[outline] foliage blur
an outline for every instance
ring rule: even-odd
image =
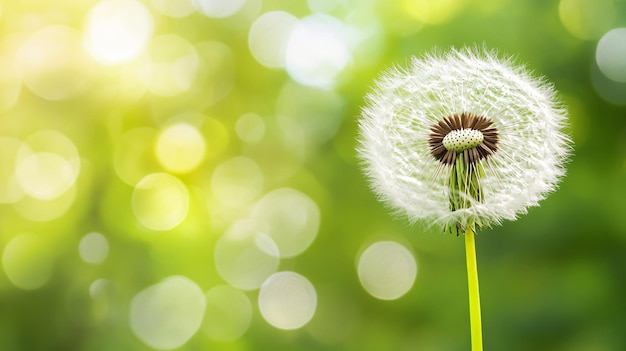
[[[468,350],[469,328],[463,239],[391,216],[369,190],[355,155],[357,119],[368,87],[383,69],[438,48],[483,44],[510,55],[553,82],[570,112],[575,151],[560,189],[519,220],[479,233],[477,243],[485,350],[626,350],[626,200],[626,63],[626,35],[614,28],[626,27],[626,2],[619,0],[514,1],[510,0],[334,0],[283,1],[277,0],[21,0],[0,2],[0,288],[0,350],[8,350],[352,350]],[[365,290],[357,274],[359,257],[370,244],[393,240],[409,250],[417,263],[416,281],[402,297],[390,300],[377,299]],[[312,285],[317,298],[312,319],[290,327],[267,316],[283,299],[274,296],[264,313],[258,279],[276,271],[297,273]],[[269,218],[281,230],[294,229],[301,237],[291,244],[269,234],[252,238],[258,251],[243,258],[239,241],[220,241],[227,232],[234,236]],[[172,283],[155,295],[152,287],[161,282]]]

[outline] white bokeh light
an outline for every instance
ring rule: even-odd
[[[74,185],[80,172],[80,159],[77,149],[71,140],[61,133],[50,130],[45,130],[34,133],[28,137],[18,151],[15,173],[17,182],[26,194],[36,199],[43,200],[52,200],[61,196]]]
[[[0,52],[0,112],[8,110],[15,105],[21,93],[22,81],[18,71],[16,69],[16,65],[14,62],[13,58],[8,55],[2,55]],[[0,50],[2,50],[2,44],[0,41]]]
[[[307,324],[313,317],[315,313],[317,305],[317,295],[314,286],[303,276],[294,272],[285,271],[276,273],[270,276],[263,284],[260,289],[258,299],[258,303],[261,314],[266,321],[271,325],[277,328],[287,330],[291,330],[300,328]]]
[[[17,162],[17,155],[19,150],[22,146],[22,143],[20,139],[9,137],[0,137],[0,163],[3,167],[0,167],[0,203],[14,203],[20,200],[24,196],[24,192],[18,182],[15,173]]]
[[[216,242],[214,258],[217,271],[222,278],[233,287],[244,290],[251,290],[259,288],[265,279],[277,270],[279,263],[278,248],[271,238],[258,230],[250,220],[239,220],[233,224],[230,229]]]
[[[263,118],[256,114],[252,113],[248,113],[239,117],[236,122],[235,129],[238,136],[242,141],[249,143],[256,143],[262,140],[265,134],[266,128]]]
[[[9,280],[16,286],[21,289],[30,290],[38,289],[48,282],[52,274],[53,254],[50,244],[38,235],[30,234],[20,234],[9,241],[4,248],[2,256],[2,264],[5,272]]]
[[[319,230],[320,212],[318,205],[307,195],[294,189],[286,188],[282,188],[271,191],[253,205],[251,216],[260,231],[267,234],[276,244],[281,257],[285,258],[297,256],[306,250],[314,240]]]
[[[76,29],[67,26],[53,25],[42,29],[32,34],[20,48],[16,58],[16,64],[25,85],[36,95],[46,100],[66,100],[76,97],[87,88],[92,76],[92,62],[83,50],[80,34]]]
[[[59,218],[68,212],[68,211],[76,199],[77,187],[73,186],[59,196],[49,200],[45,200],[34,198],[29,196],[25,196],[17,202],[13,204],[13,208],[23,217],[33,222],[47,222]]]
[[[156,349],[166,350],[178,348],[184,344],[198,331],[205,313],[206,303],[204,293],[196,283],[183,276],[171,276],[158,283],[147,288],[138,293],[132,300],[130,308],[130,316],[129,321],[132,330],[138,338],[146,344]]]
[[[620,106],[626,106],[626,82],[620,82],[610,79],[602,72],[595,62],[591,68],[591,83],[596,93],[606,101],[612,104]]]
[[[227,285],[222,285],[211,288],[206,294],[206,303],[207,307],[203,324],[202,329],[210,338],[220,341],[233,341],[238,339],[247,331],[252,319],[252,305],[246,294],[237,289]]]
[[[291,78],[302,84],[322,88],[331,88],[335,85],[337,77],[351,61],[351,55],[345,38],[344,25],[337,19],[327,15],[315,14],[300,20],[298,24],[288,39],[286,51],[286,69]]]
[[[113,313],[116,312],[115,306],[116,294],[116,285],[108,279],[101,278],[92,282],[89,287],[89,294],[92,300],[91,303],[92,308],[90,310],[94,321],[98,322],[102,322],[106,319],[112,317]]]
[[[250,159],[245,157],[236,157],[223,162],[217,166],[211,178],[211,189],[213,194],[218,201],[228,206],[240,206],[250,203],[260,195],[263,187],[263,174],[257,163]]]
[[[348,4],[346,0],[307,0],[307,5],[312,12],[317,13],[329,13],[336,9],[339,6],[347,6]]]
[[[76,176],[72,168],[70,163],[58,154],[46,152],[35,153],[21,160],[18,165],[16,171],[17,179],[22,188],[28,195],[41,200],[50,200],[58,197],[70,188],[74,183]]]
[[[600,38],[603,34],[612,27],[618,12],[616,9],[614,0],[560,0],[559,5],[559,16],[563,25],[571,34],[579,39],[586,40],[591,40]]]
[[[180,36],[172,34],[168,34],[154,38],[149,46],[148,53],[149,58],[145,65],[141,66],[140,76],[147,90],[156,95],[169,97],[178,95],[189,90],[196,80],[200,64],[200,58],[195,47],[186,40]]]
[[[341,96],[334,92],[301,85],[289,80],[282,88],[276,103],[276,111],[278,124],[285,140],[292,146],[292,152],[297,151],[297,146],[301,147],[304,153],[311,152],[311,145],[321,145],[332,139],[338,131],[341,125],[345,103]]]
[[[193,4],[198,11],[208,17],[217,18],[221,18],[228,17],[233,15],[243,8],[246,3],[246,0],[192,0]]]
[[[354,64],[356,68],[372,67],[376,65],[384,55],[386,51],[386,36],[385,29],[377,13],[366,11],[353,11],[345,20],[346,36],[349,47],[351,50]]]
[[[100,296],[109,292],[114,289],[114,285],[111,281],[107,279],[102,278],[94,281],[90,284],[89,289],[89,294],[92,299],[96,300]]]
[[[270,68],[280,68],[285,66],[285,55],[288,39],[292,32],[298,24],[298,19],[289,13],[281,11],[274,11],[265,13],[256,19],[250,28],[248,36],[248,46],[253,57],[261,64]]]
[[[196,80],[192,90],[188,94],[196,94],[196,101],[198,109],[202,110],[227,96],[234,86],[236,68],[235,63],[236,63],[235,54],[231,48],[224,43],[216,41],[205,41],[194,44],[200,58],[200,63]]]
[[[88,263],[93,264],[97,264],[101,263],[105,260],[108,255],[109,251],[109,246],[108,241],[105,236],[99,233],[92,232],[86,235],[82,238],[79,244],[79,254],[82,260]]]
[[[619,82],[626,82],[626,28],[616,28],[606,33],[598,42],[596,50],[596,61],[599,68],[605,76],[612,80]]]
[[[150,0],[151,3],[156,10],[162,14],[170,17],[177,18],[182,18],[191,15],[195,10],[192,0]]]
[[[164,173],[155,173],[146,176],[137,184],[133,192],[132,201],[132,206],[134,213],[141,224],[148,229],[164,231],[173,229],[177,226],[186,218],[189,207],[189,193],[184,183],[174,176]]]
[[[94,59],[103,64],[116,64],[129,61],[140,55],[144,50],[153,30],[153,20],[149,11],[141,2],[134,0],[102,0],[92,8],[87,17],[87,26],[83,43],[86,49]]]
[[[202,162],[205,152],[205,142],[203,137],[197,128],[189,124],[183,123],[177,123],[168,127],[161,132],[157,140],[155,148],[157,158],[163,167],[169,171],[177,173],[184,173],[192,171]]]
[[[393,300],[399,298],[408,292],[414,284],[417,272],[417,267],[415,259],[410,251],[400,244],[393,241],[381,241],[370,245],[359,257],[357,270],[359,279],[365,290],[371,295],[379,299],[386,300]]]

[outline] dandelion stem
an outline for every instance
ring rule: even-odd
[[[469,303],[470,315],[471,339],[472,351],[482,351],[482,331],[480,305],[479,288],[478,276],[476,259],[474,226],[472,224],[466,228],[465,234],[466,254],[466,258],[468,277]]]

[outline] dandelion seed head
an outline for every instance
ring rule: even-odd
[[[371,185],[377,195],[396,212],[406,216],[412,221],[423,220],[444,226],[481,222],[489,224],[499,224],[504,220],[513,220],[543,199],[556,188],[565,171],[564,166],[571,149],[571,140],[564,130],[567,125],[567,112],[557,99],[555,90],[545,79],[533,76],[524,67],[515,65],[513,61],[485,48],[477,47],[452,50],[412,59],[408,67],[393,67],[382,74],[367,97],[360,121],[360,137],[358,151]],[[463,208],[451,208],[448,182],[456,159],[460,155],[468,166],[481,164],[473,168],[478,172],[480,167],[480,198],[459,194],[468,205]]]

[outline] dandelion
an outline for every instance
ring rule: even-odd
[[[384,73],[368,96],[360,124],[360,143],[358,151],[374,191],[389,207],[413,221],[421,220],[441,226],[443,230],[465,234],[470,297],[473,351],[482,349],[482,342],[474,243],[474,234],[479,229],[515,219],[555,190],[565,171],[564,166],[571,148],[571,140],[564,132],[567,122],[567,113],[557,100],[553,87],[542,78],[535,78],[524,68],[486,48],[466,48],[445,53],[432,54],[421,59],[413,58],[408,68],[394,68]]]

